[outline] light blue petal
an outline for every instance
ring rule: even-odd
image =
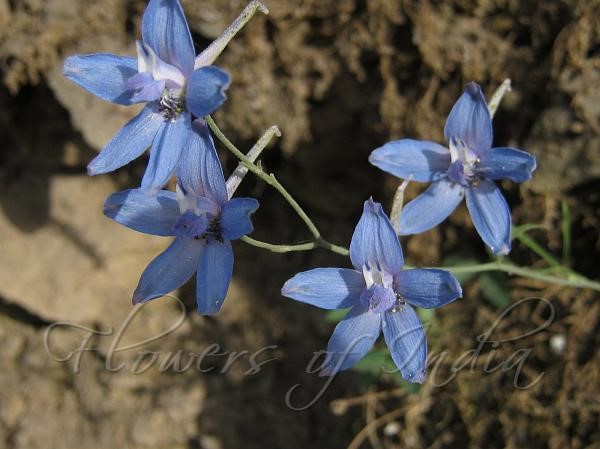
[[[215,66],[206,66],[193,72],[189,81],[186,97],[186,104],[189,110],[197,117],[203,117],[210,114],[216,110],[224,103],[227,98],[225,91],[229,86],[230,82],[230,77],[228,73]]]
[[[521,150],[505,147],[500,148],[494,148],[482,155],[480,159],[480,169],[484,176],[488,179],[494,180],[507,179],[517,182],[524,182],[529,180],[537,166],[536,159],[532,154]]]
[[[191,130],[190,115],[187,113],[182,113],[173,121],[167,121],[160,131],[156,135],[153,142],[148,164],[141,183],[141,188],[154,191],[158,190],[167,183],[175,171],[184,148],[188,143],[192,134]]]
[[[480,86],[473,82],[469,82],[464,92],[453,107],[447,119],[444,130],[444,135],[449,143],[451,138],[463,140],[473,152],[480,156],[491,148],[493,137],[492,123],[488,108]]]
[[[126,83],[129,78],[137,74],[137,60],[132,57],[123,57],[110,54],[91,54],[89,55],[77,55],[68,57],[64,62],[63,71],[64,75],[77,84],[100,98],[117,104],[126,105],[132,104],[131,96],[132,92],[128,88]]]
[[[462,296],[462,290],[460,284],[453,274],[447,271],[438,269],[412,269],[399,272],[394,278],[394,288],[396,292],[400,293],[403,298],[412,305],[424,308],[436,308],[444,305]]]
[[[157,100],[161,97],[165,87],[165,80],[155,80],[149,72],[143,72],[135,75],[127,81],[127,87],[133,92],[131,98],[131,102],[148,102]]]
[[[401,212],[398,227],[399,231],[399,235],[407,235],[420,233],[428,230],[434,227],[446,219],[454,210],[462,200],[464,196],[464,188],[459,184],[453,183],[446,179],[432,183],[427,190],[404,206]]]
[[[391,288],[387,288],[377,284],[374,284],[363,292],[360,297],[361,303],[369,306],[369,310],[377,313],[381,313],[392,307],[397,302],[397,298],[395,292]]]
[[[412,177],[412,181],[423,182],[430,182],[439,179],[447,171],[451,161],[448,148],[433,142],[408,139],[404,139],[396,141],[390,142],[372,152],[369,158],[369,162],[382,170],[400,178],[405,179]]]
[[[340,371],[348,369],[358,362],[372,347],[381,332],[381,321],[382,315],[368,310],[368,307],[361,305],[356,305],[349,312],[342,321],[338,323],[329,341],[327,351],[327,359],[320,373],[321,376],[328,376],[333,375]]]
[[[481,238],[490,248],[493,253],[497,255],[505,255],[509,253],[511,248],[511,219],[510,210],[503,195],[500,190],[492,181],[482,180],[478,185],[467,189],[467,205],[474,225]]]
[[[253,227],[251,219],[251,215],[258,209],[259,205],[258,201],[253,198],[233,198],[224,205],[221,214],[221,227],[223,237],[228,240],[235,240],[240,238],[245,235],[249,234],[253,231]]]
[[[421,321],[413,309],[407,303],[397,308],[384,313],[382,326],[385,340],[394,361],[401,373],[403,378],[409,382],[418,383],[423,383],[425,379],[427,355],[427,343],[426,336]]]
[[[142,111],[122,128],[116,134],[101,151],[99,155],[89,163],[87,169],[90,176],[111,172],[125,165],[142,154],[152,143],[156,135],[164,124],[164,119],[156,110],[154,105],[147,105]]]
[[[196,272],[203,247],[201,241],[188,238],[176,238],[167,249],[153,260],[144,271],[141,277],[133,296],[133,303],[135,304],[147,301],[167,294],[180,287]]]
[[[162,190],[154,195],[139,189],[133,189],[111,194],[104,203],[104,214],[108,217],[125,226],[137,231],[148,234],[162,236],[175,236],[174,226],[180,216],[180,210],[175,193]]]
[[[191,34],[181,5],[179,0],[150,0],[142,20],[142,35],[144,43],[150,46],[161,60],[178,67],[186,77],[193,71],[195,52]]]
[[[379,263],[384,270],[388,273],[393,274],[400,270],[404,262],[401,246],[389,220],[382,208],[381,204],[374,202],[370,199],[364,202],[363,213],[355,229],[350,246],[350,257],[354,266],[357,270],[362,271],[364,265],[374,262]]]
[[[351,269],[337,268],[318,268],[297,274],[286,282],[282,288],[281,294],[286,297],[328,310],[348,308],[359,304],[360,296],[366,287],[362,273]]]
[[[210,198],[220,205],[224,204],[228,199],[226,186],[224,176],[210,132],[206,124],[203,120],[199,119],[192,123],[192,132],[188,143],[182,153],[177,169],[178,182],[188,191],[194,192],[198,196]]]
[[[216,315],[220,310],[227,293],[228,287],[232,277],[234,260],[232,247],[230,242],[226,240],[223,242],[212,242],[207,245],[204,250],[198,267],[197,282],[197,301],[198,313],[205,315]]]

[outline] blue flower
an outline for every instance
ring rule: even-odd
[[[161,236],[175,236],[174,240],[168,248],[151,262],[145,270],[133,295],[133,304],[141,303],[167,294],[184,284],[193,274],[197,272],[197,311],[202,314],[218,314],[226,295],[233,271],[233,254],[230,242],[252,232],[253,227],[249,216],[258,208],[258,202],[251,198],[239,198],[229,199],[223,174],[209,130],[203,121],[197,119],[192,125],[193,131],[182,155],[182,162],[177,169],[177,192],[161,190],[154,194],[142,189],[127,190],[110,195],[103,206],[105,215],[123,225],[140,232]]]
[[[137,43],[137,58],[104,54],[78,55],[67,58],[64,64],[64,74],[74,82],[102,99],[123,105],[138,103],[147,103],[146,107],[134,118],[123,127],[88,166],[89,175],[95,175],[110,172],[126,164],[139,156],[151,145],[149,164],[141,184],[141,188],[157,190],[165,184],[175,171],[185,144],[191,131],[191,112],[200,118],[211,113],[221,106],[226,99],[224,92],[230,82],[229,74],[214,66],[207,66],[194,70],[195,58],[194,44],[179,0],[150,0],[142,21],[142,40]]]
[[[471,81],[450,112],[444,130],[444,134],[449,144],[449,149],[434,142],[406,139],[390,142],[372,152],[368,161],[379,168],[398,177],[421,182],[433,182],[427,190],[404,207],[396,227],[401,235],[417,234],[432,228],[447,218],[466,195],[467,206],[476,229],[484,242],[489,246],[494,254],[508,254],[511,247],[511,218],[509,208],[501,192],[493,181],[507,179],[517,182],[524,182],[530,179],[536,167],[536,158],[525,151],[507,147],[491,148],[493,135],[491,117],[480,86]]]
[[[351,309],[335,329],[327,347],[328,356],[320,375],[332,375],[353,366],[370,350],[382,330],[393,359],[405,380],[422,383],[425,379],[427,352],[427,342],[422,324],[411,305],[426,308],[435,308],[445,305],[461,296],[462,290],[456,278],[447,271],[435,269],[402,269],[404,263],[401,246],[389,220],[379,204],[369,200],[365,202],[362,216],[354,232],[350,248],[350,256],[354,269],[338,268],[319,268],[297,274],[285,283],[281,291],[284,296],[325,309]]]

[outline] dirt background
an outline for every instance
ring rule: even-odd
[[[0,448],[343,448],[349,445],[379,448],[600,448],[600,296],[589,291],[553,287],[521,279],[506,279],[504,292],[514,303],[532,296],[548,300],[523,302],[495,328],[496,339],[514,338],[550,321],[542,331],[495,346],[487,344],[477,359],[442,387],[434,382],[448,377],[460,355],[478,346],[477,337],[490,328],[501,312],[476,276],[464,284],[465,299],[434,313],[428,333],[431,353],[448,352],[434,376],[416,393],[397,387],[385,372],[371,377],[353,371],[339,375],[314,405],[300,412],[287,407],[285,397],[296,383],[290,399],[297,408],[310,402],[326,382],[305,372],[314,352],[324,348],[332,327],[321,311],[283,299],[278,288],[296,271],[319,266],[346,266],[346,259],[320,251],[281,256],[236,244],[235,278],[221,315],[207,319],[190,312],[178,329],[163,338],[110,356],[111,342],[120,347],[158,334],[179,320],[179,306],[168,299],[153,302],[138,312],[119,343],[114,334],[132,310],[129,298],[143,268],[168,242],[123,229],[101,216],[103,197],[118,189],[136,186],[146,163],[141,159],[111,175],[92,179],[84,174],[87,162],[135,110],[103,103],[65,80],[59,71],[65,55],[109,51],[133,56],[144,0],[0,0],[0,385]],[[598,279],[600,256],[600,1],[450,0],[442,3],[412,0],[266,0],[272,14],[253,19],[217,62],[233,75],[228,101],[215,117],[232,140],[247,149],[268,125],[278,124],[284,136],[266,152],[263,161],[307,209],[329,239],[347,245],[364,200],[371,195],[388,204],[398,182],[367,164],[368,153],[391,138],[410,137],[441,141],[444,118],[469,79],[479,82],[488,95],[508,76],[514,82],[495,119],[495,144],[523,147],[537,156],[539,169],[526,185],[503,184],[516,223],[542,223],[545,228],[530,234],[561,258],[561,204],[565,201],[571,211],[572,249],[566,256],[574,270]],[[410,263],[437,266],[447,255],[486,261],[485,251],[462,207],[440,228],[402,241]],[[260,197],[261,207],[255,218],[255,237],[275,242],[300,242],[309,235],[275,192],[249,178],[240,192]],[[205,47],[245,5],[241,0],[182,0],[199,50]],[[155,350],[163,358],[178,351],[200,354],[215,343],[220,347],[204,360],[203,368],[211,371],[160,369],[158,361],[141,374],[133,373],[140,350]],[[528,249],[516,243],[511,258],[522,265],[544,267]],[[252,353],[271,345],[256,357],[264,363],[254,376],[249,353],[242,353],[228,365],[227,356],[244,350]],[[177,293],[193,311],[193,282]],[[99,349],[76,354],[88,329],[96,330],[86,346]],[[528,358],[516,377],[516,351]],[[236,163],[223,151],[223,160],[230,170]],[[81,327],[53,326],[56,321],[75,323]],[[513,368],[491,370],[503,361]],[[409,199],[423,187],[410,186]]]

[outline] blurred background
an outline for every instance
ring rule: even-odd
[[[136,111],[103,102],[62,78],[61,61],[70,54],[101,52],[134,55],[145,0],[0,0],[0,448],[226,448],[600,448],[600,295],[589,290],[558,287],[496,273],[463,278],[464,299],[424,316],[432,359],[428,381],[421,387],[407,386],[380,368],[387,364],[385,352],[376,350],[358,369],[338,375],[331,383],[308,372],[315,352],[325,348],[336,317],[279,296],[280,285],[296,272],[320,266],[347,266],[350,261],[322,250],[284,255],[272,254],[235,242],[235,276],[221,315],[210,318],[194,314],[194,281],[178,291],[188,313],[183,316],[176,301],[166,298],[133,310],[130,299],[142,270],[169,242],[127,230],[102,216],[103,199],[111,192],[137,186],[147,161],[142,158],[113,174],[89,179],[84,168],[95,154]],[[517,225],[537,225],[517,228],[510,260],[523,266],[567,272],[565,266],[595,280],[600,277],[600,1],[582,0],[517,1],[513,0],[266,0],[271,15],[254,17],[216,63],[233,74],[228,101],[214,117],[229,138],[246,150],[273,123],[284,133],[265,153],[262,161],[302,204],[330,241],[346,245],[369,195],[389,206],[398,181],[367,164],[369,152],[391,139],[409,137],[443,142],[443,124],[451,107],[471,79],[481,84],[488,97],[507,76],[514,83],[494,118],[495,145],[527,149],[539,159],[532,182],[502,185]],[[440,228],[401,240],[409,263],[424,266],[484,262],[490,259],[462,205]],[[309,233],[277,193],[249,176],[239,194],[257,196],[262,204],[254,219],[256,238],[276,243],[295,243],[309,240]],[[182,0],[199,51],[211,42],[246,5],[242,0]],[[236,167],[233,158],[219,147],[226,172]],[[413,182],[406,193],[409,200],[424,188]],[[487,343],[477,339],[491,329]]]

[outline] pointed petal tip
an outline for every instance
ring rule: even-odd
[[[94,176],[99,174],[101,173],[97,172],[96,168],[93,162],[95,162],[92,160],[87,166],[87,172],[88,176]]]
[[[137,290],[133,293],[132,300],[132,305],[136,306],[135,305],[143,303],[151,299],[152,298],[146,298],[142,293]]]
[[[196,310],[197,314],[201,315],[202,316],[214,316],[218,315],[221,309],[221,307],[220,306],[216,308],[204,309],[199,306],[198,306]]]
[[[482,96],[482,90],[480,85],[473,81],[471,81],[465,86],[465,91],[471,95],[474,99],[478,99],[478,97],[481,93]]]
[[[414,383],[422,384],[425,382],[426,378],[426,372],[427,371],[423,370],[415,373],[407,373],[406,375],[402,375],[403,379],[407,381],[407,382]]]
[[[62,70],[63,75],[69,77],[70,74],[74,71],[76,71],[76,66],[73,62],[80,56],[78,55],[71,55],[66,58],[63,63]]]
[[[383,212],[383,210],[381,204],[375,201],[374,200],[372,196],[369,199],[364,202],[364,204],[363,208],[364,212],[375,213]]]
[[[286,281],[281,288],[280,292],[283,297],[290,298],[294,291],[294,286],[293,288],[294,283],[293,281],[295,276]]]
[[[504,243],[500,248],[491,248],[494,255],[499,256],[504,256],[509,254],[511,250],[511,246],[509,242],[508,244]]]

